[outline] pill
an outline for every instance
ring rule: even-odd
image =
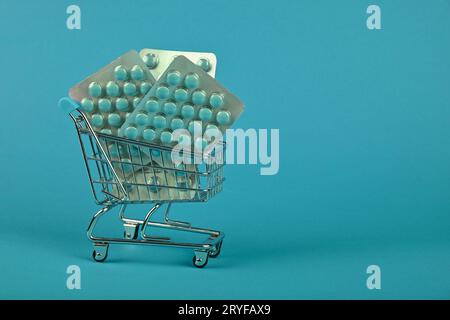
[[[98,127],[102,127],[103,125],[104,119],[102,115],[100,114],[94,114],[91,119],[93,126]]]
[[[200,84],[199,77],[196,73],[190,73],[186,75],[184,82],[185,86],[189,89],[193,89],[198,88],[199,84]]]
[[[186,90],[182,88],[179,88],[174,91],[174,97],[177,102],[183,102],[187,100],[188,98],[188,94],[187,90]]]
[[[140,126],[144,126],[148,124],[149,119],[147,115],[148,114],[142,113],[138,113],[135,118],[135,122]]]
[[[197,139],[196,137],[194,144],[194,148],[198,150],[199,151],[204,149],[207,145],[207,143],[208,143],[206,139],[199,137]]]
[[[222,94],[216,93],[212,93],[214,94],[211,94],[209,102],[210,104],[213,108],[218,108],[222,107],[224,103],[224,99]]]
[[[118,110],[123,112],[128,111],[128,106],[129,108],[128,101],[128,100],[124,98],[118,98],[116,101],[116,107]]]
[[[168,98],[170,93],[169,88],[165,86],[159,86],[156,90],[156,95],[158,99],[164,100]]]
[[[137,92],[136,86],[135,84],[130,82],[126,82],[123,87],[123,90],[126,95],[130,96],[134,96]]]
[[[172,119],[170,126],[172,130],[182,129],[184,127],[184,123],[182,119],[178,118],[173,118],[175,119]]]
[[[100,97],[102,94],[102,88],[100,84],[96,82],[91,82],[88,87],[88,91],[90,96],[95,97]]]
[[[113,113],[108,115],[108,124],[113,127],[120,127],[120,126],[122,123],[120,115],[115,113]]]
[[[211,69],[211,65],[209,60],[205,58],[201,58],[197,61],[197,65],[201,67],[205,72],[209,72]]]
[[[118,84],[112,81],[109,81],[106,86],[106,91],[107,95],[111,96],[112,97],[118,97],[120,94],[120,89]]]
[[[212,115],[212,111],[208,108],[201,108],[199,111],[199,116],[200,120],[207,122],[207,121],[211,120]]]
[[[195,113],[195,110],[192,105],[186,104],[182,106],[181,110],[181,114],[183,118],[187,119],[191,119],[193,118]]]
[[[143,96],[144,95],[150,90],[152,86],[150,82],[142,82],[140,86],[140,92]]]
[[[179,84],[181,80],[181,76],[180,72],[179,72],[175,70],[168,72],[166,78],[166,82],[171,86],[175,86]]]
[[[149,112],[154,112],[152,113],[158,112],[160,111],[160,107],[159,102],[153,99],[149,99],[145,104],[145,109]]]
[[[98,102],[98,107],[101,112],[111,112],[112,110],[112,104],[110,100],[108,99],[99,99]]]
[[[113,132],[109,129],[105,129],[107,128],[103,129],[100,131],[101,133],[111,135],[112,133]]]
[[[205,136],[209,138],[214,137],[220,138],[221,137],[221,133],[217,126],[210,124],[206,126],[205,131]]]
[[[140,102],[141,100],[140,98],[136,97],[132,100],[133,109],[134,108],[136,108]]]
[[[229,124],[230,120],[230,113],[227,111],[219,111],[216,116],[216,120],[219,125],[225,125]]]
[[[140,65],[134,65],[131,70],[130,73],[132,79],[135,80],[144,80],[144,72]]]
[[[128,76],[127,71],[123,66],[119,65],[120,66],[116,66],[114,70],[114,76],[116,80],[123,81],[128,79]]]
[[[194,104],[195,105],[201,106],[202,105],[206,102],[206,95],[205,91],[201,90],[197,90],[192,93],[192,101]]]
[[[148,128],[143,131],[143,138],[148,141],[152,141],[156,138],[156,134],[155,130],[151,129],[152,128]]]
[[[177,107],[175,103],[173,102],[165,102],[164,105],[163,109],[165,114],[170,116],[175,114],[177,110]]]
[[[153,119],[153,124],[156,128],[161,129],[166,128],[167,124],[167,121],[165,117],[160,115],[156,115]]]
[[[191,144],[191,139],[190,135],[186,134],[180,134],[178,137],[178,143],[182,146],[190,146]]]
[[[144,63],[146,64],[149,69],[155,69],[158,64],[159,60],[156,54],[151,53],[147,53],[143,58]]]
[[[172,141],[172,133],[171,133],[168,131],[163,131],[160,136],[160,139],[162,143],[166,144],[170,144]]]
[[[202,133],[202,125],[200,121],[191,121],[188,125],[188,131],[193,135],[197,135]]]
[[[136,139],[138,135],[138,130],[137,128],[133,126],[130,126],[126,128],[125,133],[126,137],[130,139]]]
[[[94,108],[94,103],[91,99],[85,98],[84,97],[81,101],[81,106],[83,111],[90,113],[93,112]]]

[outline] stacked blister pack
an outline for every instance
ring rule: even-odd
[[[93,130],[103,136],[113,135],[122,139],[143,142],[142,146],[131,147],[126,143],[103,141],[102,145],[118,177],[126,187],[129,199],[133,201],[162,200],[186,200],[194,198],[199,187],[199,180],[195,164],[176,164],[171,161],[170,149],[179,144],[191,145],[195,150],[203,150],[214,137],[225,132],[236,120],[243,110],[243,105],[238,98],[225,89],[215,78],[216,66],[216,56],[211,53],[185,52],[151,49],[144,49],[139,52],[133,50],[128,52],[70,89],[70,97],[79,103],[79,109],[84,115]],[[164,147],[163,151],[150,148],[147,144]],[[114,188],[109,192],[118,195],[118,188]]]

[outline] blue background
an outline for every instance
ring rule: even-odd
[[[420,1],[178,1],[0,1],[0,21],[2,93],[0,216],[0,298],[148,298],[153,299],[246,298],[296,299],[301,298],[450,298],[450,87],[450,4],[448,0]],[[92,198],[75,131],[69,117],[58,109],[56,103],[76,83],[130,49],[144,47],[215,52],[218,58],[217,79],[245,102],[246,107],[237,128],[280,128],[280,173],[274,176],[259,176],[259,166],[227,166],[225,190],[206,204],[174,205],[175,217],[226,231],[222,256],[201,270],[191,267],[192,251],[154,247],[112,246],[106,264],[91,262],[91,245],[84,232],[96,207]],[[366,7],[374,2],[382,9],[382,30],[372,32],[366,28]],[[66,29],[66,6],[77,3],[82,10],[82,30]],[[366,289],[366,268],[373,263],[382,269],[382,290]],[[66,267],[73,264],[81,266],[82,290],[66,289]],[[98,230],[122,229],[114,216]]]

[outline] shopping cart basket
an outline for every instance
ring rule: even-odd
[[[75,125],[94,198],[97,204],[103,206],[94,215],[87,229],[88,238],[93,242],[94,248],[92,256],[95,261],[101,262],[107,259],[109,244],[153,245],[189,248],[194,250],[193,264],[200,269],[206,265],[209,257],[214,258],[220,254],[224,234],[219,231],[194,227],[186,222],[171,220],[168,215],[173,202],[205,202],[222,190],[223,178],[223,150],[212,155],[201,164],[176,166],[170,159],[171,148],[95,132],[83,113],[77,110],[78,105],[69,98],[62,98],[59,103],[60,107],[67,110]],[[124,230],[124,238],[102,237],[94,234],[94,229],[99,219],[116,206],[119,206],[119,217],[123,224]],[[210,236],[202,243],[174,242],[168,237],[156,236],[149,233],[152,228],[160,228],[204,234]],[[127,205],[151,203],[152,207],[142,220],[125,217]],[[152,215],[165,204],[164,220],[161,222],[151,221]],[[192,153],[192,157],[199,155]]]

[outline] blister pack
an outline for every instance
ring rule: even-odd
[[[199,65],[202,69],[210,75],[210,76],[215,77],[217,61],[216,57],[214,53],[197,52],[179,51],[168,50],[152,49],[142,49],[140,52],[140,56],[146,64],[150,71],[156,79],[160,79],[159,78],[176,57],[181,55],[184,56],[190,60],[195,64]]]
[[[119,136],[163,145],[174,146],[173,131],[177,129],[186,129],[190,132],[191,136],[182,135],[178,138],[189,139],[190,143],[204,147],[207,142],[205,138],[197,137],[195,142],[191,137],[197,131],[203,133],[207,130],[219,130],[223,133],[235,122],[244,108],[242,102],[203,70],[202,68],[183,56],[178,56],[173,61],[152,88],[145,96],[119,130]]]
[[[155,82],[155,79],[135,50],[131,50],[100,70],[79,83],[69,90],[69,94],[72,99],[79,102],[81,105],[80,109],[86,116],[89,122],[95,130],[107,134],[117,135],[118,130],[143,96],[151,89]]]

